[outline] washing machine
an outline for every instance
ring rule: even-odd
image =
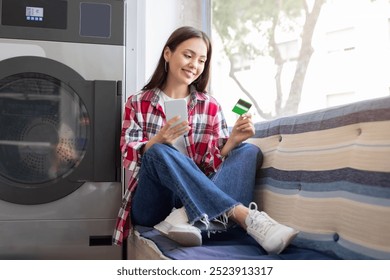
[[[125,1],[113,0],[0,0],[0,201],[0,259],[123,259],[123,248],[112,245],[112,235],[122,196],[119,142],[123,93],[125,50],[124,46],[125,12]]]

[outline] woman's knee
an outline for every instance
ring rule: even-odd
[[[243,154],[246,158],[250,158],[254,157],[256,159],[258,167],[259,167],[262,165],[263,161],[263,154],[261,150],[258,146],[251,143],[242,143],[241,145],[237,147],[239,150],[239,152]]]

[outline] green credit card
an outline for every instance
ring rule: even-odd
[[[235,106],[233,107],[232,111],[240,115],[244,114],[244,113],[248,112],[252,105],[252,104],[242,99],[239,99]]]

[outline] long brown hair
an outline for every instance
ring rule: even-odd
[[[161,53],[161,55],[156,68],[150,80],[143,88],[143,90],[148,90],[156,88],[161,88],[165,85],[168,73],[165,69],[164,49],[165,50],[167,46],[173,52],[175,51],[178,45],[187,40],[193,38],[199,38],[203,39],[206,44],[207,48],[207,58],[205,64],[204,69],[202,73],[197,80],[192,83],[195,87],[197,91],[201,92],[205,92],[208,84],[210,73],[210,64],[212,52],[212,46],[209,38],[204,32],[193,27],[188,26],[184,26],[175,30],[168,39]]]

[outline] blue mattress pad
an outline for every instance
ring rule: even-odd
[[[202,246],[192,247],[182,247],[177,243],[162,235],[158,231],[153,228],[149,227],[136,226],[136,230],[140,233],[141,236],[154,242],[163,255],[171,259],[178,260],[317,260],[338,259],[334,256],[328,255],[322,252],[310,249],[300,248],[294,245],[289,245],[280,255],[268,255],[266,251],[250,236],[242,229],[237,227],[221,232],[213,233],[209,234],[205,232],[201,233],[203,237]]]

